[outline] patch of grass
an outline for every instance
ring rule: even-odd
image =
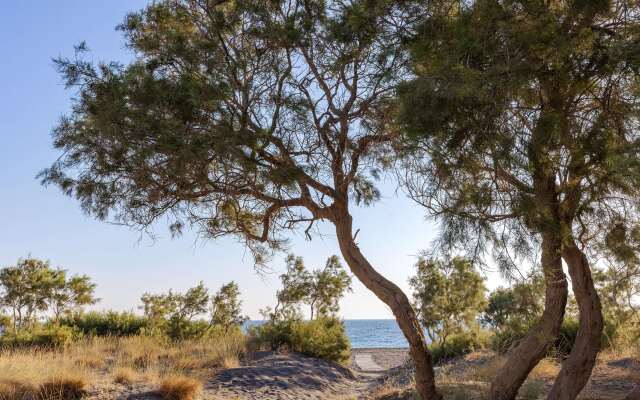
[[[238,366],[245,353],[245,338],[239,331],[229,335],[177,342],[171,342],[143,336],[118,338],[88,338],[64,347],[36,348],[8,348],[0,351],[0,400],[55,400],[59,398],[72,399],[77,391],[73,390],[75,380],[76,388],[80,387],[79,383],[83,381],[86,385],[106,377],[119,384],[129,384],[141,381],[156,383],[161,381],[162,377],[176,375],[187,375],[200,378],[210,373],[212,369]],[[69,380],[65,384],[62,378]]]
[[[20,400],[27,399],[33,395],[35,389],[29,385],[17,382],[11,381],[0,381],[0,400]]]
[[[82,377],[67,376],[65,377],[58,377],[50,379],[36,385],[17,381],[4,381],[0,382],[0,400],[74,400],[81,399],[86,391],[87,381]]]
[[[125,385],[131,385],[137,378],[137,373],[133,369],[126,367],[121,367],[116,369],[113,373],[113,379],[115,383]]]
[[[195,400],[202,390],[202,385],[198,380],[183,376],[170,376],[163,379],[160,386],[159,392],[164,400]]]
[[[522,386],[519,391],[519,398],[522,400],[538,400],[544,393],[544,382],[538,379],[528,379]]]
[[[538,364],[531,372],[530,376],[534,378],[541,379],[554,379],[560,371],[560,366],[557,361],[551,358],[543,358]]]
[[[87,383],[85,379],[81,377],[58,377],[45,382],[44,382],[38,387],[35,398],[38,400],[73,400],[80,399],[85,394]]]
[[[224,357],[222,361],[222,367],[226,369],[233,368],[238,368],[240,365],[240,361],[237,356],[232,355],[230,356]]]

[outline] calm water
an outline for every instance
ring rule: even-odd
[[[408,343],[399,328],[395,320],[386,319],[384,320],[344,320],[345,327],[353,348],[404,348],[408,347]],[[250,321],[248,325],[259,325],[263,321]]]
[[[349,337],[353,348],[401,348],[408,347],[408,343],[399,328],[395,320],[345,320],[344,323]]]

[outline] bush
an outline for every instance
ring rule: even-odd
[[[70,376],[68,377],[60,377],[49,380],[37,385],[28,384],[12,381],[4,381],[0,382],[0,400],[77,400],[82,398],[86,392],[85,388],[87,384],[84,378]]]
[[[195,400],[202,389],[202,386],[200,382],[192,378],[181,376],[170,376],[162,381],[159,391],[163,399],[170,400]]]
[[[94,336],[112,336],[119,337],[140,335],[147,325],[147,319],[136,315],[130,312],[122,312],[109,311],[105,312],[98,312],[78,313],[64,318],[60,320],[61,325],[71,327],[81,332],[85,335]]]
[[[82,334],[73,328],[66,326],[49,326],[45,327],[37,327],[30,331],[21,331],[17,333],[10,333],[0,336],[0,347],[56,347],[65,346],[80,338]]]
[[[579,326],[579,319],[570,316],[565,318],[561,327],[560,332],[553,344],[547,355],[556,358],[566,358],[572,349],[576,339]],[[493,350],[502,353],[506,352],[524,337],[534,322],[532,322],[528,325],[520,324],[513,324],[502,331],[497,332],[493,337],[491,346]],[[602,347],[605,348],[609,346],[610,342],[607,338],[612,337],[616,334],[614,325],[605,320],[605,325],[602,340]]]
[[[284,347],[290,347],[293,328],[294,320],[273,320],[257,326],[250,327],[248,331],[249,341],[249,347],[254,350],[267,349],[277,351]]]
[[[81,399],[84,395],[87,384],[85,380],[81,378],[71,377],[66,377],[62,378],[56,378],[46,382],[42,383],[38,389],[35,398],[43,400],[70,400]]]
[[[207,321],[199,320],[190,321],[183,319],[173,318],[168,321],[164,330],[164,334],[173,340],[181,340],[198,339],[208,335],[212,329],[211,325]]]
[[[270,321],[256,327],[251,328],[249,334],[252,347],[257,348],[267,348],[275,350],[285,347],[293,351],[310,356],[324,359],[330,361],[344,363],[350,358],[350,344],[343,324],[338,318],[319,318],[311,321],[291,320],[277,321]]]
[[[345,328],[342,322],[336,318],[321,318],[310,321],[300,321],[292,325],[292,329],[291,346],[294,351],[307,355],[335,362],[343,363],[348,361],[350,357],[350,343],[345,331]]]
[[[451,335],[443,344],[432,344],[430,347],[434,363],[441,363],[470,353],[478,349],[487,347],[489,340],[489,336],[487,332],[480,330],[475,330]]]

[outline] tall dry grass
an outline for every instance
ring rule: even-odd
[[[0,350],[0,400],[21,400],[25,399],[54,400],[60,397],[55,393],[61,393],[62,398],[73,398],[70,391],[72,385],[79,392],[98,382],[114,382],[118,384],[129,384],[140,381],[158,385],[168,376],[188,375],[197,379],[208,375],[212,369],[238,365],[245,352],[245,337],[240,333],[197,340],[171,342],[148,337],[139,336],[124,338],[90,338],[59,349],[12,349]],[[66,381],[68,387],[61,384]]]

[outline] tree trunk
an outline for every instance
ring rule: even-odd
[[[637,385],[635,389],[624,398],[624,400],[640,400],[640,385]]]
[[[562,324],[567,298],[568,291],[566,278],[562,269],[561,248],[561,242],[557,233],[550,232],[543,235],[541,262],[545,277],[546,287],[545,306],[543,314],[537,324],[529,330],[526,336],[521,340],[517,346],[509,351],[507,361],[494,378],[490,388],[490,398],[496,400],[511,400],[515,399],[519,389],[526,379],[529,373],[546,354],[548,350],[558,335]]]
[[[352,219],[348,212],[344,212],[334,218],[337,237],[342,254],[350,269],[359,280],[391,309],[397,321],[399,326],[410,345],[410,353],[415,366],[415,373],[416,389],[422,400],[441,400],[442,396],[436,391],[434,373],[431,356],[421,325],[407,297],[399,287],[385,278],[375,270],[361,252],[352,235]]]
[[[547,400],[574,400],[586,384],[590,376],[600,348],[601,337],[604,325],[599,298],[594,286],[588,261],[585,254],[578,248],[573,238],[568,238],[563,247],[563,258],[567,264],[572,283],[572,288],[578,304],[580,318],[579,327],[575,343],[569,356],[563,363],[561,370],[555,381]]]

